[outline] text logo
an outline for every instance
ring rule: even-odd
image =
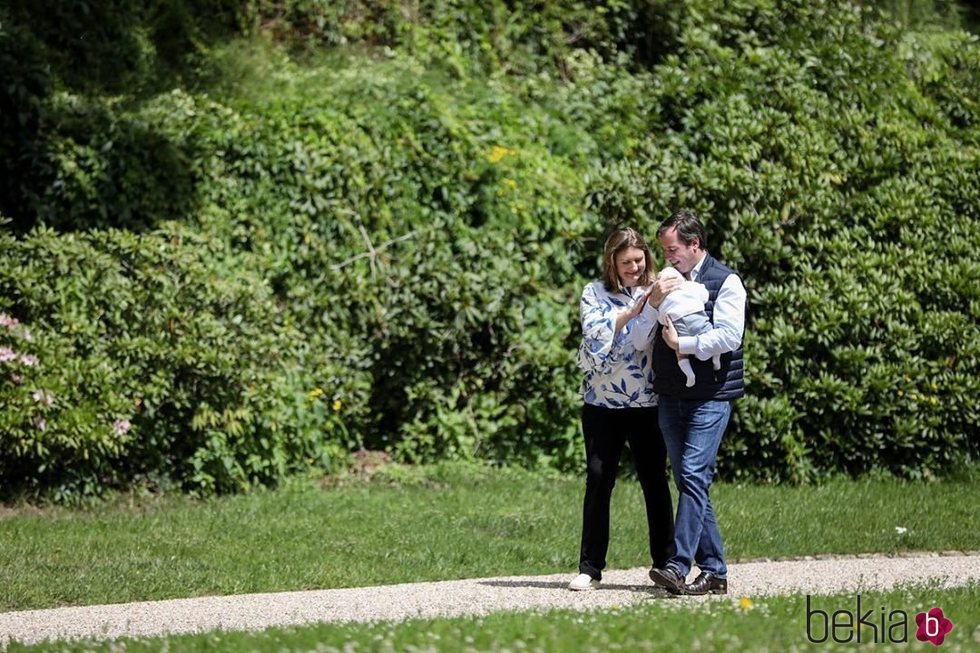
[[[916,637],[919,641],[928,641],[937,646],[942,644],[946,636],[953,628],[953,624],[949,619],[945,617],[941,608],[935,607],[926,612],[916,614],[915,621],[918,626]]]
[[[806,595],[806,635],[809,642],[818,644],[832,641],[839,644],[868,642],[877,643],[904,643],[909,641],[909,616],[906,611],[883,606],[869,607],[862,603],[862,598],[859,594],[852,609],[825,610],[815,607],[811,595]],[[953,625],[940,608],[936,607],[918,614],[914,618],[917,629],[915,636],[919,641],[930,642],[937,646],[942,644],[947,634],[953,629]]]

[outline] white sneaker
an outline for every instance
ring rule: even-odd
[[[577,591],[583,591],[596,589],[600,586],[600,581],[593,578],[587,574],[583,573],[580,574],[571,581],[568,587],[570,590]]]

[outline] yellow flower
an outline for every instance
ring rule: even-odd
[[[516,189],[517,187],[517,182],[513,179],[507,178],[503,180],[503,183],[508,186],[512,189]]]
[[[340,399],[335,399],[332,404],[332,408],[335,412],[339,412],[342,409],[343,405]]]
[[[753,609],[754,605],[751,599],[747,597],[742,597],[739,601],[739,607],[743,610],[748,610]]]
[[[516,150],[511,149],[500,145],[494,145],[487,156],[488,161],[495,164],[502,160],[506,156],[516,154]]]
[[[318,387],[313,389],[313,390],[309,392],[309,396],[310,400],[314,400],[320,396],[324,394],[323,388]]]

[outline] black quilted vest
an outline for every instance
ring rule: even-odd
[[[720,371],[715,372],[711,359],[702,362],[693,355],[689,356],[696,379],[694,386],[689,388],[685,386],[685,376],[678,367],[675,352],[662,340],[659,326],[655,333],[653,353],[654,390],[657,394],[682,399],[731,400],[744,396],[742,343],[734,352],[722,354]],[[707,254],[700,271],[699,281],[707,288],[709,297],[704,309],[713,324],[713,310],[715,299],[726,278],[735,272]]]

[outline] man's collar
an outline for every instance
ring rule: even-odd
[[[708,254],[705,249],[704,254],[700,260],[692,269],[689,273],[690,280],[698,280],[700,277],[700,271],[703,265],[707,258]]]

